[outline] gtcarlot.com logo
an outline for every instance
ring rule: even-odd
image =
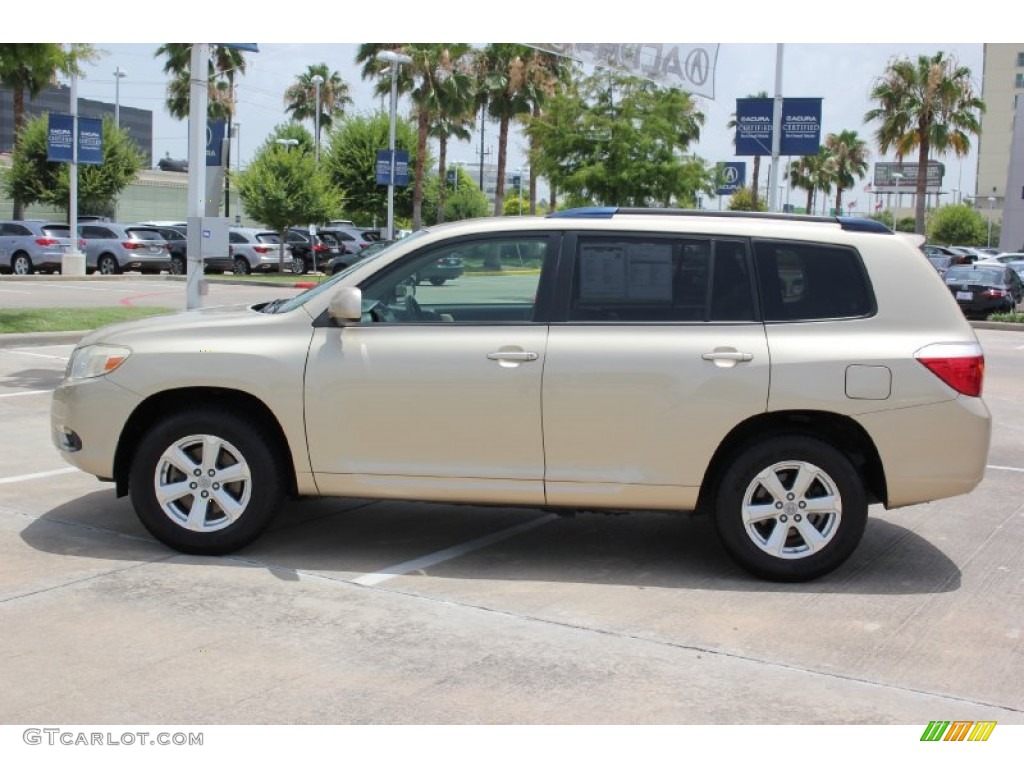
[[[23,740],[27,745],[100,746],[203,746],[203,733],[130,731],[118,732],[107,731],[103,732],[93,732],[65,730],[58,728],[27,728],[22,735]]]
[[[992,733],[997,723],[996,721],[930,721],[921,737],[920,741],[987,741]]]

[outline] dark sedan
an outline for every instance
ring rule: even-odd
[[[975,263],[970,265],[961,265],[949,267],[944,276],[945,281],[966,316],[987,316],[991,313],[1014,311],[1024,297],[1024,283],[1013,268],[1003,265],[987,265]]]
[[[465,270],[463,259],[457,255],[447,255],[436,260],[419,270],[416,276],[417,282],[429,282],[435,286],[442,286],[447,280],[451,280],[461,277]]]

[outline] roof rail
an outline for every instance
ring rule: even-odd
[[[563,210],[548,214],[547,218],[596,218],[609,219],[621,215],[655,215],[747,219],[760,219],[780,221],[797,221],[821,223],[837,223],[845,230],[893,234],[889,228],[879,221],[872,219],[846,216],[830,217],[796,214],[740,211],[718,211],[670,208],[581,207]]]

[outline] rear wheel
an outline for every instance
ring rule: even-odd
[[[169,271],[170,275],[185,275],[187,269],[185,260],[182,256],[171,256]]]
[[[140,521],[158,540],[175,549],[191,554],[214,555],[229,553],[250,543],[264,531],[284,499],[283,475],[270,437],[250,421],[230,411],[197,408],[165,419],[147,431],[136,452],[130,472],[130,491],[133,504]]]
[[[251,274],[251,268],[247,260],[241,256],[235,256],[233,264],[233,270],[234,274],[243,275]]]
[[[798,435],[790,435],[768,439],[748,447],[734,460],[721,479],[714,512],[716,529],[724,547],[739,565],[757,576],[776,581],[803,581],[819,577],[835,569],[850,556],[862,538],[867,518],[867,501],[861,477],[847,457],[819,439]]]
[[[11,266],[13,274],[20,275],[31,275],[35,270],[31,258],[27,253],[19,252],[12,257]]]
[[[301,256],[293,256],[292,265],[292,269],[293,273],[302,275],[308,273],[308,266],[305,257]]]
[[[120,267],[115,257],[109,254],[104,254],[99,257],[97,264],[97,271],[102,274],[109,275],[119,274],[121,271]]]
[[[446,279],[441,277],[433,277],[428,280],[434,286],[442,286],[446,281]]]

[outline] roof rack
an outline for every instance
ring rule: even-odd
[[[760,219],[780,221],[796,221],[822,223],[837,223],[845,230],[893,234],[892,230],[879,221],[872,219],[845,216],[829,217],[797,214],[737,211],[717,211],[669,208],[582,207],[559,211],[548,214],[547,218],[567,218],[610,219],[619,215],[654,215],[749,219]]]

